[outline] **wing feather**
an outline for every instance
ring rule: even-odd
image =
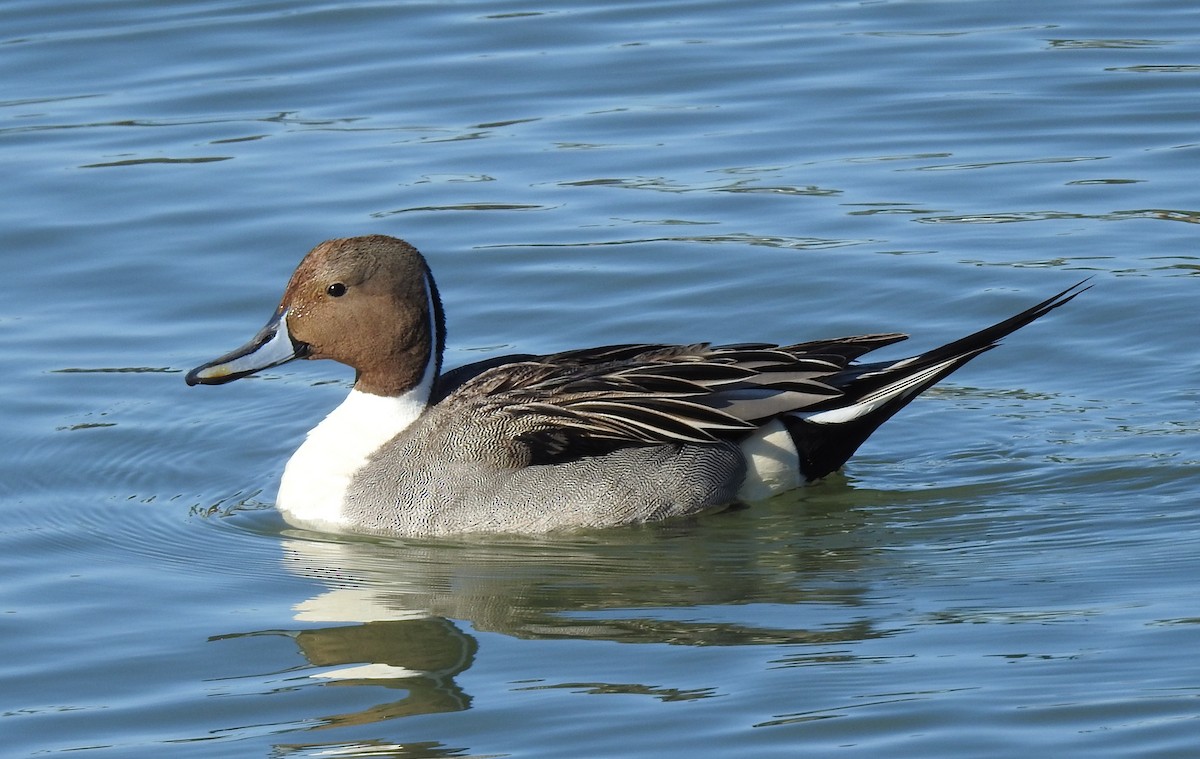
[[[873,349],[903,339],[901,334],[859,336],[783,346],[758,342],[718,346],[702,343],[686,345],[626,344],[576,350],[542,356],[516,355],[511,363],[491,358],[472,373],[463,372],[442,402],[466,404],[473,418],[501,418],[515,440],[537,445],[545,456],[585,455],[623,445],[649,445],[669,443],[709,443],[723,439],[740,439],[768,419],[783,414],[836,404],[845,391],[827,380],[845,372],[853,359]]]

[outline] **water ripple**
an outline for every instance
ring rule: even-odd
[[[1180,222],[1193,224],[1200,223],[1200,211],[1173,209],[1135,209],[1113,211],[1105,213],[1089,213],[1058,211],[1032,211],[964,214],[930,216],[913,219],[914,221],[931,224],[999,224],[1019,222],[1075,220],[1124,221],[1143,219]]]

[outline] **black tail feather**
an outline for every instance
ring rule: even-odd
[[[1092,286],[1084,280],[1034,306],[998,323],[925,353],[897,361],[852,366],[827,381],[845,394],[811,413],[787,416],[782,419],[796,446],[803,476],[811,482],[841,468],[875,430],[920,394],[977,356],[997,346],[1000,340],[1068,302]],[[822,412],[836,412],[862,403],[868,405],[876,393],[884,401],[857,414],[848,414],[846,420],[820,421]]]
[[[1040,318],[1053,310],[1066,304],[1093,286],[1087,284],[1091,278],[1089,277],[1032,307],[998,323],[940,347],[919,356],[920,362],[928,364],[936,363],[956,355],[974,352],[978,353],[996,346],[1001,339]]]

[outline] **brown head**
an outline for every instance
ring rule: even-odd
[[[297,267],[271,320],[249,343],[187,374],[187,384],[221,384],[296,358],[329,358],[355,368],[357,390],[377,395],[397,396],[418,385],[431,361],[438,372],[444,343],[444,319],[438,293],[427,265],[420,253],[402,239],[379,235],[329,240],[312,249]]]

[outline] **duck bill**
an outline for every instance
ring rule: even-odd
[[[264,327],[246,344],[214,360],[193,369],[184,378],[189,387],[199,384],[215,385],[223,384],[308,355],[309,345],[292,339],[287,330],[286,310],[280,309]]]

